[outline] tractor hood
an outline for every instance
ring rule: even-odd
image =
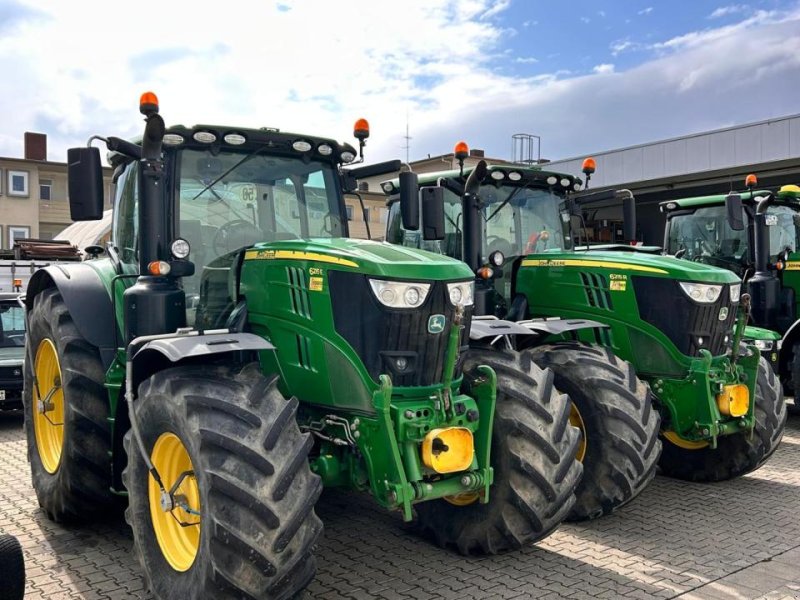
[[[612,251],[563,252],[558,250],[527,256],[522,262],[522,267],[569,267],[590,269],[604,268],[621,273],[644,275],[704,283],[716,283],[725,284],[736,283],[741,280],[734,273],[724,269],[683,259],[677,259],[670,256],[654,255],[638,252]]]
[[[324,263],[328,266],[354,270],[369,275],[395,279],[418,280],[469,280],[474,278],[474,274],[464,263],[442,255],[422,250],[393,245],[385,242],[344,238],[330,239],[302,239],[260,243],[245,252],[245,260],[266,259],[302,260]]]

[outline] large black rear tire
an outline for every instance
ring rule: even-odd
[[[487,505],[477,502],[464,506],[457,506],[445,500],[428,501],[416,505],[419,528],[443,547],[453,547],[463,554],[494,554],[533,543],[551,534],[568,514],[575,501],[574,492],[581,475],[581,465],[574,459],[579,439],[579,432],[569,424],[569,399],[554,388],[552,371],[539,369],[529,357],[518,353],[487,350],[470,350],[464,367],[468,377],[480,365],[489,365],[497,373],[497,398],[490,459],[494,470],[494,480]]]
[[[564,342],[535,348],[527,351],[541,368],[549,368],[555,373],[555,386],[570,397],[578,414],[573,417],[573,424],[578,424],[585,437],[582,461],[584,469],[582,478],[576,492],[576,503],[569,516],[569,520],[588,520],[608,514],[633,500],[654,478],[661,447],[659,438],[660,414],[654,409],[648,385],[638,378],[632,365],[616,357],[608,348],[575,342]]]
[[[47,454],[47,450],[38,444],[34,422],[39,401],[33,379],[33,366],[30,360],[25,360],[23,397],[28,454],[31,466],[32,482],[40,505],[51,519],[58,522],[96,519],[99,513],[115,505],[115,499],[111,492],[111,443],[108,396],[104,387],[104,370],[97,349],[81,336],[58,290],[50,288],[35,296],[28,322],[27,342],[29,355],[35,359],[39,348],[51,344],[57,356],[63,400],[63,425],[55,425],[63,429],[63,441],[54,473],[45,467],[41,453]],[[53,388],[53,381],[39,381],[39,391],[46,399],[48,390]],[[52,451],[49,459],[52,466]]]
[[[23,600],[25,589],[25,569],[23,552],[19,541],[11,535],[0,535],[0,600]]]
[[[774,453],[782,438],[787,418],[787,410],[780,381],[765,358],[760,357],[756,387],[754,412],[756,421],[752,439],[744,433],[719,437],[717,450],[707,447],[692,450],[680,447],[666,440],[660,462],[661,472],[665,475],[679,479],[697,482],[714,482],[728,480],[745,474],[758,468]]]
[[[303,590],[315,575],[316,565],[313,550],[323,525],[313,510],[322,489],[321,480],[309,470],[308,453],[313,443],[309,434],[301,434],[295,420],[297,399],[285,400],[277,389],[277,378],[266,379],[255,363],[243,368],[180,366],[157,373],[141,384],[134,410],[145,448],[154,461],[162,456],[155,451],[158,440],[177,437],[188,455],[194,474],[194,490],[186,495],[199,505],[199,518],[176,509],[171,513],[188,523],[198,523],[200,540],[195,540],[194,553],[183,566],[173,567],[175,552],[165,551],[163,544],[174,544],[180,533],[170,537],[162,522],[160,537],[156,533],[159,506],[153,515],[149,498],[151,477],[130,431],[124,439],[129,461],[123,477],[131,501],[125,517],[133,529],[135,552],[143,568],[147,584],[156,598],[164,600],[178,598],[189,600],[291,598]],[[175,481],[163,481],[168,489]]]

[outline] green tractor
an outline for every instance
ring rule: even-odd
[[[691,261],[718,266],[729,270],[741,277],[752,300],[751,319],[755,326],[747,329],[745,337],[752,340],[779,375],[785,391],[793,395],[800,387],[800,324],[798,308],[800,285],[800,187],[793,185],[782,186],[778,191],[756,190],[757,180],[754,174],[746,178],[747,191],[672,200],[660,203],[660,208],[666,217],[664,248],[667,253]]]
[[[343,169],[357,157],[354,147],[327,139],[269,129],[247,129],[206,125],[165,127],[154,94],[147,93],[140,104],[147,121],[141,141],[105,138],[115,182],[113,240],[90,261],[41,269],[32,277],[25,299],[28,321],[24,400],[33,484],[41,507],[54,521],[90,520],[128,497],[126,515],[147,583],[157,598],[293,598],[315,575],[314,547],[323,527],[313,508],[324,486],[365,491],[387,509],[398,510],[441,544],[468,553],[495,553],[527,545],[551,533],[571,509],[582,468],[574,459],[580,433],[569,425],[569,399],[554,389],[552,373],[528,362],[493,356],[494,369],[467,352],[474,279],[468,267],[446,257],[381,243],[348,239],[343,191],[384,165]],[[99,219],[103,205],[100,153],[90,145],[69,150],[69,195],[73,220]],[[356,129],[362,150],[368,130]]]
[[[420,175],[423,217],[421,231],[408,231],[399,218],[403,208],[396,180],[383,183],[390,208],[386,240],[401,245],[426,248],[463,260],[476,275],[474,326],[500,317],[533,331],[516,335],[515,348],[556,373],[556,387],[569,393],[574,405],[574,422],[583,430],[584,476],[578,492],[578,505],[643,481],[657,447],[647,434],[655,424],[664,443],[658,463],[663,474],[694,481],[717,481],[736,477],[757,468],[772,454],[781,438],[786,418],[780,383],[754,347],[740,344],[747,317],[749,296],[740,294],[741,280],[731,272],[704,264],[661,256],[649,249],[623,244],[592,246],[575,244],[582,228],[574,225],[588,204],[622,198],[625,207],[625,238],[634,239],[635,203],[629,191],[580,192],[580,179],[530,166],[488,165],[482,160],[475,168]],[[647,382],[660,419],[648,415],[651,397],[647,394],[635,403],[628,393],[639,378]],[[560,324],[578,319],[592,320],[603,325],[559,332]],[[627,378],[612,376],[611,363],[627,374]],[[587,164],[587,176],[594,170]]]

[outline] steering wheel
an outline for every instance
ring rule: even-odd
[[[264,241],[265,236],[261,229],[249,222],[242,219],[236,219],[225,224],[218,228],[214,235],[212,242],[212,247],[218,256],[228,253],[237,249],[260,241]]]

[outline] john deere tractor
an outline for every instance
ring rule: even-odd
[[[570,394],[574,406],[573,420],[584,432],[580,452],[585,469],[577,501],[607,509],[630,499],[652,475],[652,465],[658,455],[658,444],[650,432],[659,428],[656,410],[660,415],[660,438],[664,442],[659,464],[663,473],[688,480],[717,481],[739,476],[758,467],[772,454],[782,436],[786,417],[780,384],[754,346],[741,345],[750,297],[741,295],[741,280],[731,272],[705,264],[666,257],[622,243],[598,247],[575,244],[581,227],[573,227],[587,203],[624,199],[626,238],[634,238],[635,204],[630,191],[581,193],[579,178],[534,167],[488,165],[483,161],[471,169],[421,175],[423,219],[421,231],[410,231],[401,224],[402,203],[395,180],[383,183],[391,207],[386,239],[401,245],[426,247],[463,260],[476,275],[474,324],[483,316],[508,319],[535,333],[515,335],[514,347],[536,362],[555,370],[557,387]],[[560,332],[558,317],[568,324],[574,319],[592,320],[603,325]]]
[[[754,174],[746,178],[747,190],[725,194],[679,199],[662,202],[659,207],[667,217],[664,242],[665,251],[685,260],[714,265],[730,270],[742,278],[752,299],[751,319],[755,327],[749,327],[745,337],[751,338],[779,375],[786,391],[793,395],[800,387],[800,321],[798,317],[798,293],[800,289],[800,258],[798,244],[800,237],[800,186],[786,185],[777,190],[756,190],[757,180]]]
[[[289,598],[301,591],[315,575],[313,548],[323,528],[313,509],[324,485],[364,491],[387,509],[398,510],[441,543],[465,553],[493,553],[523,546],[551,533],[570,510],[582,468],[574,459],[580,433],[568,424],[569,400],[553,388],[553,374],[528,360],[495,359],[495,370],[465,351],[472,310],[473,276],[467,267],[446,257],[380,243],[348,240],[343,191],[358,177],[384,167],[341,168],[356,158],[354,147],[323,138],[277,131],[205,125],[165,127],[154,94],[147,93],[140,103],[146,122],[142,139],[97,138],[107,145],[115,183],[113,236],[103,255],[83,263],[49,267],[34,274],[26,296],[28,331],[24,399],[33,482],[41,507],[56,521],[92,519],[127,495],[127,517],[148,585],[158,598]],[[69,194],[73,220],[99,219],[103,205],[100,154],[90,145],[69,150]],[[363,125],[357,132],[362,150],[368,132]]]

